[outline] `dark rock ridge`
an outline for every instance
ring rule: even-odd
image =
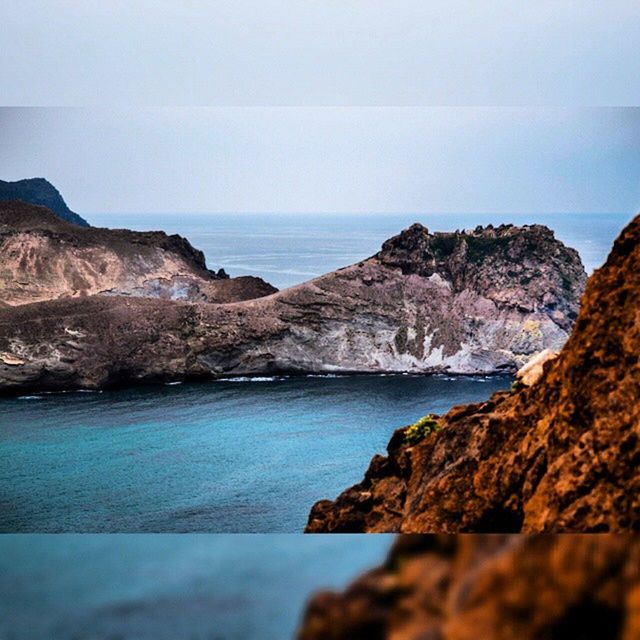
[[[45,206],[56,214],[61,219],[80,226],[88,227],[89,223],[79,215],[71,211],[57,189],[44,178],[32,178],[11,182],[0,180],[0,200],[20,200],[26,203]]]
[[[184,304],[178,301],[85,297],[81,301],[65,299],[0,311],[0,349],[17,364],[0,367],[0,389],[94,388],[137,381],[161,381],[201,377],[342,372],[416,372],[493,373],[517,368],[524,360],[546,348],[558,349],[566,340],[586,277],[577,253],[556,240],[548,229],[538,226],[488,228],[450,234],[431,234],[423,227],[416,225],[387,242],[382,252],[366,260],[280,292],[260,298],[221,305]],[[478,244],[482,250],[473,249],[474,262],[465,270],[463,255]]]
[[[308,604],[297,636],[299,640],[515,640],[637,640],[640,636],[640,541],[637,534],[561,535],[533,536],[480,534],[471,536],[400,536],[385,563],[361,576],[342,593],[324,592],[316,594]]]
[[[576,300],[581,295],[586,278],[578,254],[555,240],[553,232],[545,226],[535,225],[520,228],[513,225],[478,227],[469,232],[441,233],[430,234],[421,224],[415,224],[400,234],[386,241],[377,257],[382,265],[400,270],[405,276],[414,274],[433,280],[440,278],[446,282],[454,294],[474,294],[491,301],[498,308],[516,309],[526,312],[537,310],[543,311],[564,329],[570,329],[577,314]]]
[[[397,430],[388,446],[388,457],[374,456],[362,482],[341,494],[335,501],[321,500],[310,510],[307,532],[533,532],[550,531],[599,532],[640,530],[640,243],[640,215],[619,235],[605,265],[590,278],[574,330],[559,356],[544,364],[541,378],[530,387],[494,394],[487,403],[455,407],[439,420],[440,428],[412,447],[405,443],[404,429]]]
[[[247,277],[230,280],[223,270],[215,273],[207,269],[204,254],[179,235],[168,235],[163,232],[140,232],[79,226],[60,219],[48,209],[18,201],[0,202],[0,299],[7,305],[16,305],[53,299],[94,295],[122,295],[210,302],[226,302],[246,299],[275,292],[275,288],[258,278]]]

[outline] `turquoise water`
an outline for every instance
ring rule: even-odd
[[[193,245],[205,252],[210,268],[224,267],[230,275],[259,275],[280,289],[356,262],[377,252],[383,241],[415,222],[420,222],[433,231],[447,231],[472,228],[479,224],[545,224],[554,230],[560,240],[579,251],[588,273],[602,264],[615,238],[632,216],[625,213],[608,214],[449,214],[338,215],[248,214],[238,215],[172,214],[134,215],[95,214],[87,217],[93,225],[127,227],[141,230],[160,229],[186,236]]]
[[[493,391],[509,387],[509,377],[465,378],[394,376],[351,376],[210,382],[92,393],[46,394],[1,400],[0,443],[0,532],[300,532],[304,526],[311,505],[318,499],[332,497],[361,479],[372,455],[383,452],[394,429],[430,412],[442,413],[453,405],[486,399]]]
[[[132,535],[0,535],[0,639],[9,640],[281,640],[292,638],[305,602],[313,591],[323,588],[343,588],[355,575],[381,562],[391,541],[390,536],[202,535],[174,536]]]

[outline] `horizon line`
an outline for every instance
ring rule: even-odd
[[[81,215],[193,215],[303,215],[322,215],[326,216],[359,215],[369,216],[402,215],[570,215],[574,214],[583,215],[618,215],[625,214],[636,215],[640,210],[640,205],[637,209],[610,211],[555,210],[535,211],[472,211],[178,211],[174,210],[156,211],[114,210],[73,211]]]

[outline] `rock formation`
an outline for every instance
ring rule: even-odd
[[[63,220],[80,226],[89,227],[88,222],[77,214],[70,210],[60,193],[53,185],[43,178],[33,178],[10,182],[0,180],[0,201],[9,200],[18,200],[32,204],[45,206]]]
[[[487,535],[469,536],[400,536],[384,565],[359,578],[341,594],[330,592],[318,593],[308,604],[298,635],[298,640],[528,640],[637,640],[640,636],[640,540],[637,535],[563,535],[553,536]]]
[[[403,428],[396,432],[388,445],[388,457],[374,456],[362,482],[344,492],[334,501],[319,501],[311,511],[306,531],[471,532],[527,532],[550,531],[599,532],[640,530],[640,255],[640,215],[619,235],[605,265],[590,278],[572,335],[558,356],[544,363],[542,374],[532,386],[519,385],[511,392],[496,393],[485,403],[456,407],[437,420],[438,428],[412,447],[406,442]]]
[[[469,232],[432,234],[418,224],[386,242],[381,252],[366,260],[272,295],[223,305],[202,305],[197,297],[220,301],[200,284],[195,295],[182,296],[193,304],[171,301],[89,295],[80,301],[67,298],[0,310],[0,352],[24,362],[0,367],[0,390],[96,387],[119,383],[221,376],[343,372],[415,372],[492,373],[516,369],[530,356],[547,348],[557,350],[565,341],[575,316],[586,277],[577,253],[556,240],[551,231],[542,226],[479,228]],[[162,278],[169,290],[185,291],[182,278],[174,289],[169,273],[203,278],[204,263],[186,241],[155,234],[149,243],[147,234],[98,230],[87,230],[83,240],[74,232],[73,262],[82,279],[74,291],[149,296],[148,288]],[[26,289],[35,290],[43,277],[35,269],[38,255],[51,246],[44,230],[44,239],[24,259],[15,247],[16,257],[8,259],[6,282],[26,282]],[[131,278],[124,287],[117,268],[99,275],[105,246],[124,256],[133,241],[137,256],[146,255],[140,267],[128,266],[122,277]],[[70,263],[68,256],[55,271],[58,282]],[[55,231],[55,248],[60,251],[62,231]],[[23,263],[27,264],[24,275],[16,276]],[[7,231],[9,239],[21,231]]]
[[[188,241],[177,235],[168,236],[163,232],[141,232],[83,227],[63,221],[46,208],[15,201],[0,202],[0,300],[10,306],[55,299],[96,295],[116,295],[212,302],[238,301],[272,293],[277,290],[258,278],[246,277],[229,280],[223,272],[217,274],[207,270],[203,253],[193,248]]]

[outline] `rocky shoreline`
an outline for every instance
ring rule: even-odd
[[[374,456],[362,482],[344,491],[335,501],[321,500],[310,510],[307,532],[404,532],[408,533],[509,532],[600,532],[640,530],[640,477],[636,471],[640,462],[640,322],[640,215],[621,233],[604,265],[589,280],[574,331],[559,355],[540,366],[530,385],[520,384],[511,392],[496,393],[485,403],[455,407],[444,416],[432,418],[434,425],[418,443],[407,440],[407,428],[397,430],[388,446],[388,456]]]
[[[491,374],[515,371],[536,352],[562,347],[577,315],[586,276],[577,252],[562,245],[548,228],[537,225],[518,227],[507,225],[436,234],[417,224],[384,243],[381,251],[366,260],[279,292],[257,278],[225,278],[206,269],[203,256],[182,238],[162,234],[81,228],[58,220],[43,208],[21,203],[0,203],[0,242],[3,248],[0,269],[0,393],[106,387],[218,377],[345,373],[404,373]]]
[[[359,577],[343,593],[325,592],[316,594],[307,605],[297,638],[303,640],[496,640],[633,639],[640,635],[638,605],[640,594],[640,540],[637,534],[563,535],[532,536],[479,534],[471,536],[404,535],[399,537],[384,563]]]

